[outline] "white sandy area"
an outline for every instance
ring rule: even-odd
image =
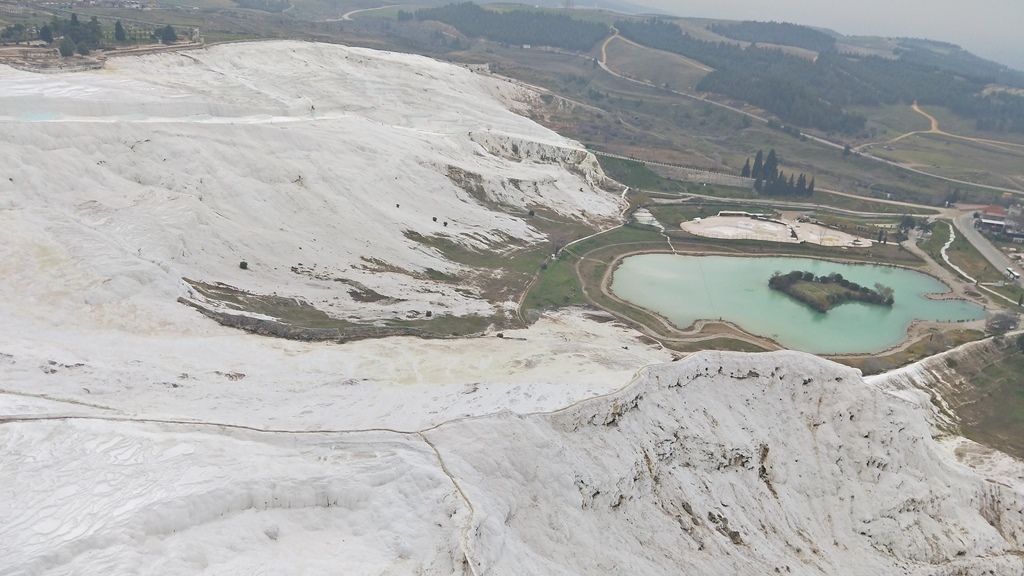
[[[681,573],[758,575],[775,571],[798,575],[938,574],[936,564],[958,572],[1013,576],[1024,570],[1024,499],[1020,491],[989,481],[956,462],[934,440],[919,406],[866,385],[854,370],[796,352],[752,355],[706,352],[646,370],[632,387],[552,415],[503,413],[472,419],[458,419],[419,435],[390,432],[263,432],[194,423],[124,422],[103,417],[3,422],[0,437],[7,455],[0,476],[0,574],[351,574],[362,575],[545,574],[636,573],[668,576]]]
[[[564,311],[545,318],[529,329],[504,331],[504,339],[492,335],[476,339],[428,340],[406,337],[336,344],[311,344],[247,335],[214,325],[204,336],[142,336],[113,331],[42,330],[7,318],[9,330],[0,335],[0,355],[4,395],[0,395],[0,419],[22,413],[26,395],[58,401],[28,410],[32,414],[84,413],[117,418],[190,420],[286,430],[344,430],[378,428],[417,430],[455,418],[511,410],[519,412],[550,410],[625,386],[641,366],[671,360],[669,353],[638,341],[634,332],[617,324],[589,321],[578,311]]]
[[[46,321],[141,330],[160,322],[177,322],[175,313],[127,327],[123,323],[137,317],[131,297],[140,294],[168,299],[190,295],[182,277],[209,282],[218,281],[253,292],[302,298],[335,317],[359,319],[402,318],[425,314],[494,314],[495,306],[475,296],[472,281],[454,285],[426,280],[428,268],[467,278],[474,273],[405,235],[442,236],[469,247],[501,250],[512,238],[529,243],[547,241],[523,216],[531,205],[580,218],[603,222],[619,214],[619,198],[594,186],[603,178],[595,159],[578,144],[509,111],[506,102],[529,97],[512,84],[422,57],[303,42],[236,43],[202,50],[113,59],[104,70],[43,76],[0,66],[0,152],[7,161],[0,179],[1,274],[15,277],[5,285],[46,302]],[[491,200],[505,204],[507,211],[495,211],[452,182],[447,175],[452,167],[471,175]],[[355,301],[343,279],[358,282],[388,298],[375,303]]]
[[[783,223],[753,219],[746,217],[724,216],[713,216],[682,222],[679,227],[687,232],[700,236],[723,239],[740,239],[791,243],[808,242],[826,246],[871,247],[871,240],[819,225],[810,223],[787,222]],[[797,235],[794,239],[791,230]]]
[[[575,308],[548,315],[529,328],[469,339],[429,340],[400,337],[329,345],[270,339],[228,329],[175,302],[189,277],[308,299],[340,316],[371,318],[427,308],[439,313],[491,312],[492,304],[415,275],[361,269],[371,257],[411,271],[465,272],[438,252],[405,239],[404,230],[451,234],[467,245],[543,239],[527,220],[487,207],[447,180],[448,164],[479,175],[489,199],[511,206],[537,205],[599,221],[618,214],[617,198],[592,186],[600,174],[582,148],[506,110],[507,100],[528,97],[512,85],[420,57],[295,42],[274,42],[114,60],[102,71],[37,76],[0,67],[0,159],[0,457],[0,575],[463,575],[691,574],[728,575],[1021,574],[1024,570],[1024,498],[1018,488],[987,480],[935,445],[920,395],[898,395],[864,383],[856,371],[803,354],[700,353],[679,361],[626,327]],[[367,305],[352,301],[337,277],[351,278],[404,303]],[[975,468],[998,478],[1011,478],[1013,467]]]

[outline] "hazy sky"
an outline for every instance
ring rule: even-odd
[[[631,0],[633,4],[653,7],[668,13],[683,16],[706,17],[740,20],[783,21],[830,28],[845,35],[905,36],[927,38],[955,43],[980,56],[1024,70],[1024,0],[778,0],[771,2],[760,0]]]

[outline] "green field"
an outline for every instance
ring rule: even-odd
[[[629,76],[648,82],[656,86],[693,93],[694,87],[708,72],[699,67],[692,65],[685,59],[675,54],[638,47],[618,38],[608,44],[606,51],[609,62],[614,70],[626,72]]]
[[[873,155],[915,167],[947,177],[986,185],[1024,190],[1024,147],[1016,148],[1008,146],[976,142],[930,133],[914,134],[893,144],[891,151],[877,146],[870,151]]]

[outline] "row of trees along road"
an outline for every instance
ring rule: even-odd
[[[787,179],[785,174],[779,170],[777,156],[774,149],[770,149],[766,158],[759,149],[752,164],[748,157],[741,171],[741,176],[755,179],[754,187],[757,192],[775,196],[792,196],[809,197],[814,193],[815,182],[813,177],[808,181],[805,175],[801,172],[797,178],[791,174]]]

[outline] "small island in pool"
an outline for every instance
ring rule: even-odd
[[[841,274],[833,273],[827,275],[817,276],[810,272],[795,270],[786,274],[776,271],[769,280],[768,284],[771,289],[783,292],[816,310],[823,313],[840,304],[851,301],[857,301],[891,307],[894,302],[892,288],[876,283],[874,289],[859,285],[844,278]]]

